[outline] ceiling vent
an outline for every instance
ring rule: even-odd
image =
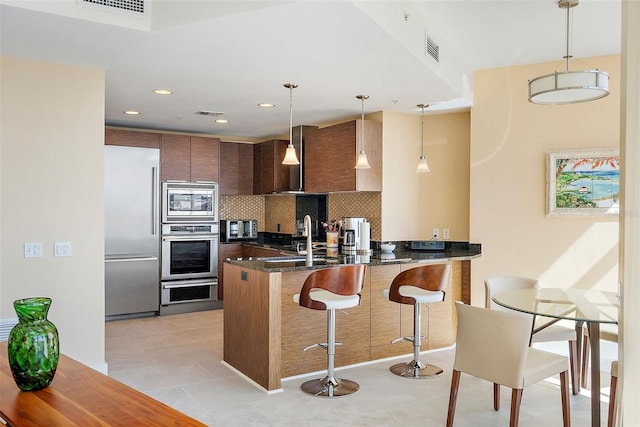
[[[425,55],[432,57],[435,61],[439,63],[439,46],[428,36],[426,36],[425,51]]]
[[[196,114],[206,116],[219,117],[224,115],[226,113],[220,112],[218,112],[201,110],[201,111],[196,112]]]
[[[144,14],[145,10],[145,0],[82,0],[83,3],[103,6],[116,9],[123,11],[134,12]]]

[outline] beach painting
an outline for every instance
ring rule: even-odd
[[[618,215],[619,209],[620,162],[618,149],[596,149],[592,150],[579,150],[563,152],[547,152],[547,187],[548,191],[547,208],[547,215]]]

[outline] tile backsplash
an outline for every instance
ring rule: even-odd
[[[244,196],[221,195],[220,200],[220,219],[258,219],[258,231],[279,232],[289,234],[296,234],[296,195]],[[343,217],[365,217],[371,224],[372,240],[381,240],[381,192],[346,192],[344,193],[331,193],[327,195],[327,219],[339,219]]]

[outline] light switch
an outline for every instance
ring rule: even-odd
[[[54,256],[57,257],[71,256],[72,250],[72,246],[70,241],[65,241],[63,242],[55,242],[54,245]]]
[[[43,256],[43,251],[42,242],[24,242],[24,258],[35,258]]]

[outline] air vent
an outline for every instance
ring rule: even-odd
[[[439,63],[439,46],[428,36],[426,36],[426,55],[431,56],[435,61]]]
[[[81,0],[85,3],[98,5],[116,9],[144,14],[145,10],[145,5],[144,0]]]
[[[226,113],[220,112],[218,112],[201,110],[201,111],[196,112],[196,114],[206,116],[219,117],[224,115]]]

